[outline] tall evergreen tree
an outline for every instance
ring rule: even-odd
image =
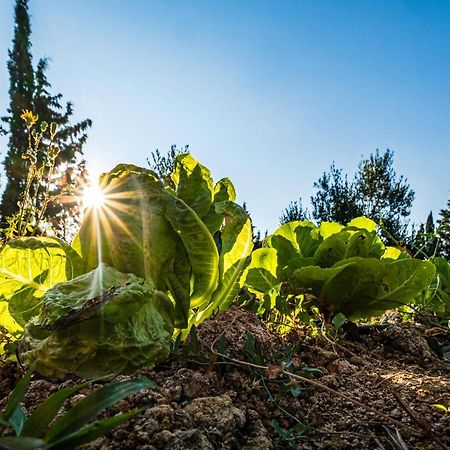
[[[85,163],[82,157],[82,148],[87,138],[86,132],[92,123],[87,119],[73,125],[69,123],[74,110],[70,101],[63,106],[61,94],[52,95],[50,92],[51,86],[46,77],[48,59],[40,59],[35,70],[32,63],[30,18],[28,11],[28,0],[16,0],[13,46],[9,53],[9,59],[7,64],[10,80],[9,96],[10,102],[7,115],[1,118],[5,125],[3,132],[9,135],[8,151],[3,162],[6,179],[6,184],[0,206],[1,221],[4,227],[7,218],[13,215],[19,209],[17,204],[24,187],[27,170],[26,161],[21,157],[28,147],[28,135],[26,126],[20,117],[24,109],[32,111],[39,117],[39,122],[57,123],[57,131],[54,141],[60,151],[57,157],[50,195],[54,200],[50,202],[44,222],[51,226],[56,234],[65,237],[70,227],[68,222],[76,221],[80,211],[79,205],[76,199],[68,193],[68,186],[72,192],[79,190],[86,177]]]
[[[440,211],[440,218],[438,221],[438,232],[440,239],[441,251],[441,255],[445,257],[450,261],[450,198],[447,203],[447,208]]]
[[[382,154],[377,149],[375,154],[371,154],[369,158],[360,162],[354,181],[354,188],[357,204],[362,214],[378,222],[382,221],[388,235],[393,237],[395,241],[405,243],[408,237],[408,220],[415,194],[402,174],[399,178],[393,168],[394,156],[392,151],[388,149]]]
[[[24,122],[20,117],[23,110],[33,110],[34,74],[32,61],[30,35],[31,31],[27,0],[17,0],[15,7],[15,19],[13,47],[8,53],[9,59],[7,65],[10,78],[10,85],[9,89],[10,105],[8,110],[8,116],[0,118],[6,124],[6,128],[2,127],[2,134],[9,134],[8,153],[3,163],[7,182],[0,206],[0,212],[3,224],[5,218],[12,215],[17,209],[17,202],[23,189],[26,172],[26,161],[20,157],[28,147],[28,140],[27,129]]]
[[[425,223],[421,223],[417,232],[413,232],[410,241],[407,246],[412,248],[411,249],[415,257],[422,259],[428,259],[434,256],[441,256],[441,250],[442,244],[438,241],[438,237],[436,234],[436,228],[431,210]]]

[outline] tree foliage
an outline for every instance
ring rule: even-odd
[[[391,236],[400,241],[405,241],[407,234],[407,219],[411,212],[412,204],[416,195],[403,176],[398,177],[393,167],[393,152],[388,148],[384,154],[380,154],[378,150],[367,159],[362,161],[359,165],[354,181],[356,197],[356,203],[359,207],[362,214],[378,222],[382,221],[384,226]]]
[[[158,148],[153,152],[151,152],[151,156],[147,158],[147,162],[151,170],[155,172],[158,176],[165,184],[167,186],[173,188],[174,184],[173,180],[171,179],[171,175],[175,168],[177,155],[188,153],[190,153],[188,144],[183,147],[178,148],[176,145],[172,145],[169,151],[164,155],[162,155]]]
[[[297,201],[291,201],[287,207],[283,210],[282,214],[279,219],[281,224],[283,224],[294,221],[302,221],[310,219],[310,214],[307,208],[303,208],[302,200],[301,198]]]
[[[82,155],[82,150],[87,138],[87,130],[92,124],[91,120],[86,119],[74,124],[70,123],[73,112],[73,105],[69,102],[64,104],[60,93],[55,95],[51,93],[51,85],[47,78],[48,58],[40,59],[34,70],[31,49],[31,30],[28,9],[28,0],[16,0],[13,46],[9,53],[9,59],[7,64],[10,80],[9,96],[10,101],[6,116],[2,117],[4,126],[1,131],[9,136],[8,149],[3,163],[5,171],[6,183],[0,206],[0,212],[3,225],[18,209],[18,201],[24,188],[28,166],[22,156],[29,147],[29,138],[26,125],[20,117],[25,109],[32,111],[39,117],[39,122],[57,123],[57,131],[53,144],[60,148],[55,166],[50,195],[52,200],[49,204],[45,218],[46,224],[51,226],[55,233],[62,237],[67,237],[72,223],[77,223],[81,207],[73,194],[79,190],[86,179],[86,167]],[[44,152],[39,152],[37,162],[44,165],[45,157]],[[38,199],[43,200],[43,189],[38,185]],[[42,141],[44,147],[48,142]]]
[[[322,176],[314,185],[317,190],[315,196],[311,197],[312,211],[313,218],[320,222],[325,221],[334,221],[340,223],[348,223],[352,218],[364,215],[357,200],[357,194],[354,182],[349,181],[347,175],[342,176],[342,169],[338,169],[333,163],[328,173],[325,172]]]
[[[431,210],[425,223],[421,223],[418,228],[417,232],[413,229],[408,247],[410,247],[415,257],[422,259],[429,259],[436,256],[443,256],[442,251],[442,244],[437,233],[436,225]]]
[[[441,255],[450,260],[450,198],[447,203],[447,208],[440,211],[440,218],[438,221],[438,233],[440,240],[440,247]]]
[[[318,222],[331,221],[346,223],[355,217],[364,216],[382,224],[385,231],[385,238],[387,242],[397,241],[404,242],[407,237],[407,219],[410,214],[415,194],[403,176],[398,177],[393,167],[393,152],[388,149],[383,153],[376,152],[360,162],[357,171],[351,178],[333,163],[329,171],[324,173],[314,185],[317,192],[311,199],[312,210],[311,217]],[[297,202],[292,202],[284,212],[280,219],[282,223],[294,220],[304,220],[309,217],[307,209],[302,208],[301,200]]]

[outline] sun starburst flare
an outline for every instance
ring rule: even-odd
[[[133,239],[135,238],[129,229],[127,225],[122,219],[132,208],[130,204],[130,200],[134,200],[142,195],[141,193],[136,191],[128,192],[122,192],[117,187],[111,188],[110,186],[104,187],[97,183],[93,183],[83,189],[82,199],[84,222],[92,221],[95,225],[91,230],[92,235],[91,239],[96,242],[100,240],[102,235],[112,238],[114,235],[114,229],[120,229]],[[101,254],[98,254],[98,263],[102,261]]]
[[[83,209],[92,208],[99,209],[103,207],[105,203],[105,195],[102,189],[99,184],[91,184],[93,185],[86,186],[83,191],[83,200],[82,198],[83,205]]]

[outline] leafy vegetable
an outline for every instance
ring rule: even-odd
[[[74,251],[70,245],[59,239],[46,237],[32,237],[9,240],[0,250],[0,325],[12,333],[22,328],[30,318],[37,314],[42,304],[45,291],[59,282],[67,280],[84,273],[84,265],[80,256]]]
[[[417,302],[417,306],[420,311],[429,314],[434,314],[445,321],[447,321],[450,317],[450,262],[441,257],[436,257],[430,260],[434,265],[436,269],[436,275],[432,282],[422,294]]]
[[[136,166],[121,164],[99,178],[106,203],[101,207],[90,207],[85,212],[82,224],[72,246],[60,240],[51,238],[32,238],[12,240],[1,248],[0,293],[1,329],[7,331],[9,339],[24,327],[24,358],[29,363],[35,361],[40,372],[49,375],[62,375],[68,372],[88,376],[124,371],[163,360],[167,355],[173,328],[186,329],[201,322],[215,311],[226,309],[242,286],[241,276],[252,248],[251,224],[247,212],[234,202],[236,195],[231,181],[225,178],[214,184],[209,170],[188,154],[179,154],[176,159],[170,187],[165,185],[154,172]]]
[[[219,260],[215,269],[218,276],[218,284],[212,295],[205,296],[199,300],[191,299],[189,319],[185,335],[193,324],[197,325],[207,318],[216,310],[223,310],[227,308],[239,291],[242,285],[240,281],[241,275],[253,246],[252,241],[251,223],[248,215],[242,207],[234,203],[236,196],[234,186],[228,178],[220,179],[211,190],[212,182],[209,171],[187,154],[177,156],[176,167],[173,178],[177,187],[177,193],[188,204],[194,208],[200,203],[197,197],[209,200],[203,202],[204,208],[198,211],[200,219],[208,229],[211,235],[217,242]],[[195,195],[187,195],[182,192],[195,192]],[[195,175],[202,172],[202,178]]]
[[[165,187],[152,171],[129,165],[120,165],[99,179],[106,196],[106,206],[100,211],[91,210],[87,212],[75,241],[74,246],[88,263],[88,268],[93,269],[102,261],[122,272],[129,272],[153,282],[157,289],[169,292],[175,307],[175,326],[181,330],[199,323],[217,309],[223,309],[230,303],[241,287],[240,277],[252,248],[251,224],[247,212],[234,202],[235,192],[232,183],[226,177],[214,185],[209,170],[198,162],[189,154],[181,154],[177,157],[172,179],[176,190]]]
[[[177,314],[176,321],[179,326],[186,325],[189,306],[189,302],[200,302],[211,295],[217,285],[217,268],[219,256],[213,239],[209,231],[196,214],[186,203],[164,188],[163,184],[151,171],[130,165],[120,165],[100,178],[100,182],[106,194],[107,204],[101,211],[89,210],[82,223],[75,245],[86,260],[90,269],[95,268],[102,261],[123,272],[130,272],[153,282],[156,288],[163,290],[169,289],[174,297]],[[180,261],[188,267],[189,276],[179,266]],[[181,261],[177,258],[177,250],[181,257]]]
[[[216,212],[225,215],[225,224],[222,230],[221,239],[222,245],[219,263],[219,283],[217,288],[210,299],[208,299],[192,314],[191,323],[197,325],[212,314],[214,310],[218,309],[222,311],[226,310],[241,288],[240,278],[245,266],[248,262],[247,258],[253,248],[251,222],[246,212],[241,207],[230,201],[224,201],[216,204]]]
[[[278,306],[281,298],[285,304],[293,298],[300,302],[307,298],[329,319],[340,313],[351,319],[374,316],[390,308],[394,308],[412,302],[432,281],[435,271],[433,263],[404,257],[400,251],[385,246],[376,233],[376,224],[367,218],[361,217],[353,220],[344,227],[340,224],[324,222],[319,228],[308,222],[293,222],[285,224],[265,240],[261,249],[255,251],[244,275],[246,286],[262,300],[270,298],[269,309],[277,306],[280,311],[285,311],[284,305]]]
[[[66,244],[68,250],[90,271],[86,274],[68,274],[54,287],[46,286],[39,291],[40,300],[34,312],[39,314],[26,325],[24,336],[24,358],[27,363],[35,362],[38,371],[46,375],[60,376],[66,373],[74,373],[81,376],[95,376],[126,371],[163,361],[167,356],[174,326],[186,335],[192,326],[200,323],[214,312],[227,308],[242,286],[241,277],[252,248],[252,233],[250,220],[246,211],[234,202],[235,192],[232,183],[226,177],[214,185],[209,170],[188,154],[179,154],[176,160],[171,187],[167,187],[152,171],[131,165],[121,164],[99,178],[105,198],[105,205],[87,209],[72,248]]]
[[[319,307],[329,316],[338,312],[351,319],[375,316],[381,314],[386,310],[410,303],[418,294],[428,286],[434,276],[434,269],[431,263],[413,259],[394,261],[379,260],[372,258],[353,257],[336,264],[331,268],[323,268],[316,266],[311,266],[299,269],[294,272],[292,280],[295,287],[304,292],[311,293],[316,297]]]
[[[46,292],[44,296],[44,304],[39,315],[35,317],[26,325],[23,340],[25,351],[22,356],[27,364],[36,364],[36,370],[47,376],[60,376],[71,373],[84,377],[102,376],[113,373],[128,372],[143,366],[150,366],[162,361],[169,355],[173,326],[173,306],[165,294],[154,289],[152,284],[131,274],[125,275],[114,269],[101,264],[97,269],[66,282],[59,284]]]

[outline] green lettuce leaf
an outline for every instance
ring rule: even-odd
[[[377,223],[372,220],[366,217],[362,216],[361,216],[351,220],[351,221],[347,223],[346,227],[349,228],[364,229],[370,232],[375,232],[377,227]]]
[[[321,243],[315,252],[314,257],[320,267],[332,267],[336,263],[345,258],[347,250],[347,243],[352,234],[348,231],[339,231],[338,233],[332,234]]]
[[[211,234],[199,217],[195,213],[184,201],[167,192],[164,197],[163,204],[165,216],[181,239],[187,252],[191,267],[191,281],[192,285],[190,303],[191,308],[198,306],[211,296],[217,286],[219,273],[218,270],[219,256],[216,245]]]
[[[162,206],[165,191],[163,185],[153,172],[136,166],[120,164],[111,171],[100,176],[100,183],[106,200],[103,208],[89,208],[85,211],[82,223],[73,245],[87,262],[88,270],[94,270],[102,261],[124,273],[133,273],[138,276],[152,281],[157,289],[165,289],[165,275],[171,269],[175,256],[176,234],[164,214]]]
[[[177,323],[185,323],[189,308],[199,305],[214,292],[217,286],[219,257],[214,240],[205,225],[191,207],[163,186],[161,182],[151,171],[130,165],[119,165],[109,173],[102,175],[100,181],[106,197],[106,204],[100,211],[92,209],[87,211],[74,244],[87,261],[90,269],[95,268],[101,261],[123,272],[129,272],[153,282],[156,288],[164,291],[169,288],[176,304]],[[189,262],[190,267],[180,265]],[[187,284],[188,271],[191,278]],[[189,291],[189,298],[185,295]]]
[[[278,253],[276,249],[272,248],[261,248],[256,250],[252,254],[250,263],[246,268],[243,274],[243,279],[245,280],[245,284],[251,292],[258,293],[267,293],[280,282],[277,276],[278,262]]]
[[[219,309],[222,311],[226,310],[238,293],[242,286],[241,277],[243,271],[248,263],[248,258],[253,247],[251,221],[244,209],[238,205],[231,201],[225,201],[216,204],[216,209],[218,213],[224,216],[225,225],[222,231],[222,247],[219,262],[219,283],[211,298],[206,300],[199,308],[199,309],[190,322],[197,325],[211,315],[214,311]]]
[[[60,239],[45,237],[30,237],[10,240],[0,249],[0,305],[7,303],[10,316],[19,325],[23,327],[28,320],[39,312],[42,302],[42,297],[46,291],[57,283],[71,279],[85,272],[84,263],[80,257],[69,245]],[[6,319],[1,322],[10,330],[11,325],[15,328],[10,319]]]
[[[164,360],[169,355],[174,315],[172,303],[165,294],[154,289],[152,284],[131,274],[126,275],[102,263],[97,269],[67,282],[61,283],[46,292],[44,296],[44,304],[38,316],[34,317],[25,327],[23,338],[23,346],[25,350],[22,356],[27,364],[35,363],[37,371],[46,376],[62,376],[66,374],[74,374],[86,378],[102,376],[114,373],[130,372],[140,367],[153,365]]]
[[[386,260],[387,270],[383,280],[382,290],[379,299],[384,302],[402,303],[405,304],[410,302],[422,291],[430,284],[434,277],[436,272],[436,268],[431,261],[423,261],[411,258],[394,261]]]
[[[213,202],[210,207],[206,215],[202,219],[212,235],[214,235],[219,231],[223,224],[224,219],[222,214],[217,211],[217,205],[222,202],[226,201],[230,201],[234,202],[236,198],[236,194],[234,186],[231,181],[227,178],[223,178],[217,182],[214,188],[214,193]]]
[[[201,219],[205,216],[209,210],[213,201],[214,191],[213,181],[209,170],[201,164],[190,154],[180,154],[176,156],[175,169],[171,176],[175,184],[177,197],[183,200]]]
[[[322,268],[318,266],[310,266],[296,270],[293,275],[292,280],[296,288],[315,296],[320,308],[331,316],[341,312],[350,319],[365,318],[378,315],[390,308],[395,308],[410,303],[426,288],[433,278],[434,274],[434,268],[430,262],[410,259],[398,261],[382,260],[371,258],[353,257],[341,261],[330,268]]]

